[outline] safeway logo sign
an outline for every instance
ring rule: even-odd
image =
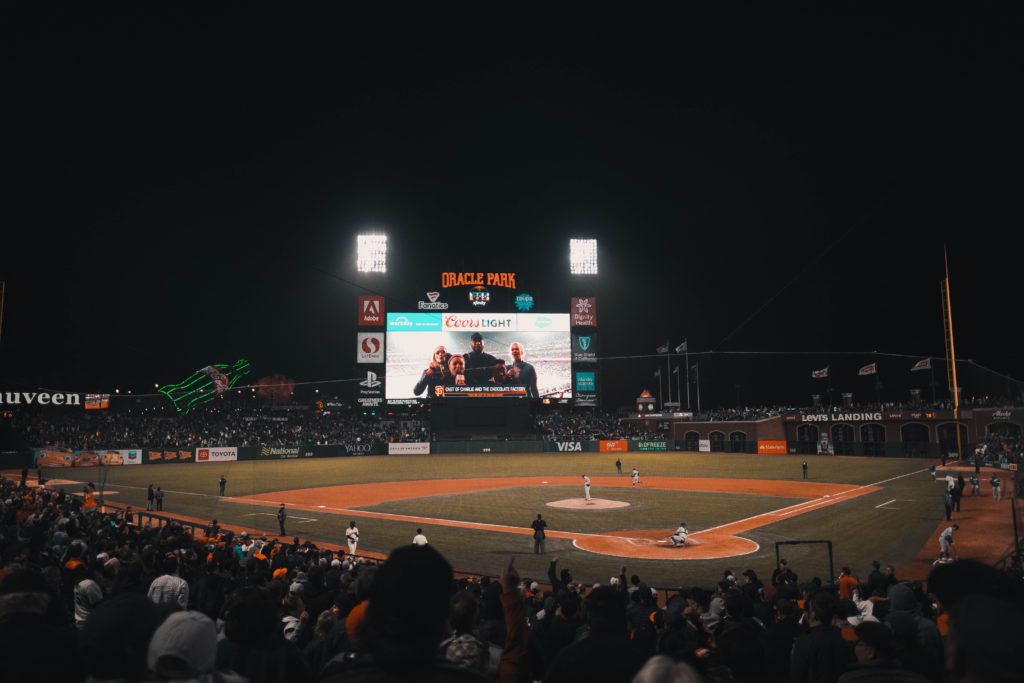
[[[381,333],[358,333],[357,346],[357,363],[384,363],[384,335]]]
[[[358,326],[383,326],[385,322],[384,297],[378,296],[358,296]]]
[[[597,309],[596,298],[592,297],[573,297],[571,300],[571,325],[574,327],[597,327]]]

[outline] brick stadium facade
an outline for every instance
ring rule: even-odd
[[[702,440],[710,441],[712,451],[757,451],[751,444],[786,442],[786,452],[811,454],[822,452],[856,455],[924,456],[939,457],[944,449],[949,455],[957,452],[957,425],[960,432],[960,446],[965,452],[980,440],[998,436],[1020,436],[1024,430],[1024,408],[986,408],[962,411],[956,421],[951,410],[805,410],[754,421],[718,421],[698,422],[666,414],[653,414],[627,420],[643,431],[662,434],[666,438],[693,445],[695,451]]]

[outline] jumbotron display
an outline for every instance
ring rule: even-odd
[[[473,397],[521,397],[529,399],[567,399],[572,397],[570,320],[568,314],[518,313],[410,313],[387,313],[386,342],[386,401],[391,404],[406,404],[426,400]]]

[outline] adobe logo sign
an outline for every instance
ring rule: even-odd
[[[384,297],[378,296],[358,296],[358,326],[384,326],[385,322],[385,318]]]
[[[374,363],[378,364],[384,362],[384,333],[358,333],[357,338],[357,363]]]

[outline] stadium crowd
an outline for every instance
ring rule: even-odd
[[[622,438],[632,436],[630,429],[620,421],[618,416],[593,409],[568,409],[548,412],[537,416],[535,423],[537,433],[543,438],[553,440],[588,440]]]
[[[519,575],[511,561],[499,579],[455,579],[450,564],[428,544],[400,547],[380,565],[292,539],[252,538],[211,525],[196,534],[178,523],[141,527],[135,515],[84,508],[76,497],[0,481],[0,656],[5,680],[20,681],[365,681],[700,681],[782,681],[823,683],[873,681],[1018,681],[1024,641],[1024,587],[1021,577],[967,560],[935,567],[927,583],[903,582],[876,562],[861,580],[846,566],[835,585],[814,578],[802,580],[785,561],[763,578],[750,568],[737,576],[728,570],[718,583],[672,590],[663,604],[642,580],[621,567],[606,585],[583,586],[553,557],[544,583]]]
[[[429,441],[429,425],[423,420],[390,420],[370,419],[355,413],[323,413],[309,409],[272,410],[229,404],[209,405],[185,415],[154,410],[144,411],[62,413],[59,420],[51,420],[41,414],[19,411],[13,418],[13,428],[29,447],[55,447],[79,450],[98,448],[176,448],[260,445],[281,446],[303,443],[316,445],[376,441]]]

